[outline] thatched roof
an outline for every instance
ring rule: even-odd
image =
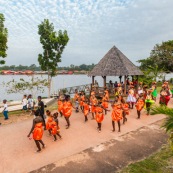
[[[108,52],[100,61],[93,69],[89,74],[89,76],[116,76],[133,75],[143,75],[142,71],[129,60],[119,49],[114,46],[108,51]]]

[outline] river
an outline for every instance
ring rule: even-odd
[[[92,78],[87,76],[88,75],[59,75],[55,77],[53,77],[52,82],[51,94],[52,93],[62,88],[63,88],[82,85],[89,84],[91,84],[92,80]],[[8,95],[7,90],[3,84],[4,83],[6,83],[14,79],[15,81],[19,81],[21,77],[27,81],[30,81],[32,77],[33,76],[21,75],[0,75],[0,103],[3,99],[12,100],[21,100],[23,95],[24,94],[31,94],[31,92],[30,91],[26,91],[25,93],[15,93],[9,94]],[[47,96],[48,95],[48,91],[47,88],[45,88],[43,93],[37,92],[35,95],[36,98],[39,95],[43,96]],[[95,79],[98,82],[99,86],[103,86],[103,81],[102,77],[95,77]],[[119,81],[119,77],[107,77],[107,81],[108,83],[110,79],[114,83],[115,81]],[[47,79],[47,75],[34,75],[34,78],[45,79]],[[166,76],[166,80],[171,79],[169,78],[173,77],[173,74],[167,74]]]
[[[87,84],[91,84],[92,80],[92,78],[87,76],[88,75],[59,75],[55,77],[53,77],[52,82],[51,93],[55,93],[53,92],[63,88],[75,86],[83,85]],[[6,83],[13,80],[18,81],[22,78],[26,81],[30,81],[32,78],[32,76],[22,75],[0,75],[0,103],[3,99],[12,100],[21,100],[23,95],[24,94],[31,94],[31,92],[30,91],[26,91],[25,93],[15,93],[9,94],[7,93],[7,89],[4,84],[5,83]],[[37,92],[35,95],[35,97],[39,95],[43,96],[47,96],[48,95],[48,91],[47,88],[45,88],[43,93]],[[103,86],[103,81],[102,77],[95,77],[95,79],[98,82],[99,86]],[[45,79],[47,79],[47,75],[34,75],[34,78]],[[119,77],[107,77],[107,81],[108,83],[110,79],[111,80],[114,82],[119,79],[117,78]]]

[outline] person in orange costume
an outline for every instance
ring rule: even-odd
[[[46,128],[49,132],[50,136],[51,134],[51,124],[53,121],[53,116],[52,116],[50,111],[48,110],[46,110],[46,114],[48,117],[46,124]]]
[[[104,95],[102,99],[102,105],[105,110],[105,116],[107,113],[106,109],[108,108],[108,104],[109,100],[107,95],[105,91],[104,94]]]
[[[112,105],[113,110],[112,111],[111,118],[112,116],[112,125],[113,129],[112,132],[116,131],[115,130],[115,120],[118,124],[118,128],[119,128],[118,132],[120,132],[120,120],[123,118],[122,113],[123,113],[122,106],[118,99],[118,97],[115,97],[115,99]]]
[[[80,97],[78,92],[76,88],[75,90],[75,94],[74,96],[75,108],[77,114],[79,111],[79,103]]]
[[[63,100],[64,100],[62,95],[61,94],[58,100],[58,111],[60,114],[62,118],[63,114],[63,112],[62,114],[63,108]]]
[[[92,95],[90,98],[91,109],[92,115],[92,119],[96,119],[94,117],[96,110],[96,106],[98,103],[98,101],[96,97],[94,96],[96,95]]]
[[[108,98],[109,100],[109,91],[106,87],[104,93],[105,91],[106,95]]]
[[[121,102],[123,113],[123,123],[124,125],[126,121],[127,123],[127,119],[126,115],[129,115],[129,107],[128,102],[127,104],[123,98],[121,98]]]
[[[138,115],[137,119],[140,119],[141,114],[141,110],[142,110],[145,104],[145,100],[144,99],[143,94],[140,94],[136,102],[135,106],[137,110],[137,115]]]
[[[80,107],[83,113],[83,103],[85,99],[85,93],[82,91],[80,95]]]
[[[104,108],[103,108],[101,100],[100,102],[99,100],[98,104],[95,109],[96,116],[95,117],[97,124],[98,122],[98,127],[97,128],[100,134],[101,130],[101,125],[103,124],[101,124],[104,118],[104,113],[103,112],[104,110],[108,111],[110,110],[108,110]]]
[[[73,108],[72,104],[70,100],[70,96],[68,95],[66,95],[65,98],[65,100],[63,104],[63,114],[67,123],[66,127],[67,125],[66,129],[68,129],[70,126],[70,120],[69,119],[72,113],[72,108]]]
[[[42,146],[42,148],[45,148],[45,145],[42,140],[43,132],[43,127],[42,127],[44,122],[43,121],[42,117],[40,116],[39,115],[39,111],[33,111],[34,114],[36,118],[34,118],[32,127],[27,137],[30,138],[31,133],[33,133],[33,138],[35,142],[38,149],[36,152],[40,152],[41,150],[40,143]]]
[[[58,113],[57,112],[53,114],[53,118],[54,118],[53,122],[51,124],[51,132],[54,138],[54,141],[57,141],[57,139],[56,135],[59,136],[60,139],[62,139],[62,136],[60,134],[60,130],[58,118]]]
[[[88,121],[88,117],[87,117],[89,113],[89,100],[86,98],[83,104],[84,110],[83,111],[85,119],[85,123],[86,122]]]

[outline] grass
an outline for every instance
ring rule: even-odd
[[[171,151],[170,147],[167,143],[167,145],[163,146],[160,151],[159,151],[153,155],[149,157],[144,160],[134,163],[133,163],[129,165],[121,171],[119,172],[122,173],[173,173],[173,151]]]

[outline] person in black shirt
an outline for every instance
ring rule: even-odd
[[[40,99],[42,99],[41,96],[38,96],[38,109],[36,110],[38,110],[41,117],[42,117],[43,121],[44,130],[46,130],[46,125],[44,115],[44,108],[45,106],[42,100]]]

